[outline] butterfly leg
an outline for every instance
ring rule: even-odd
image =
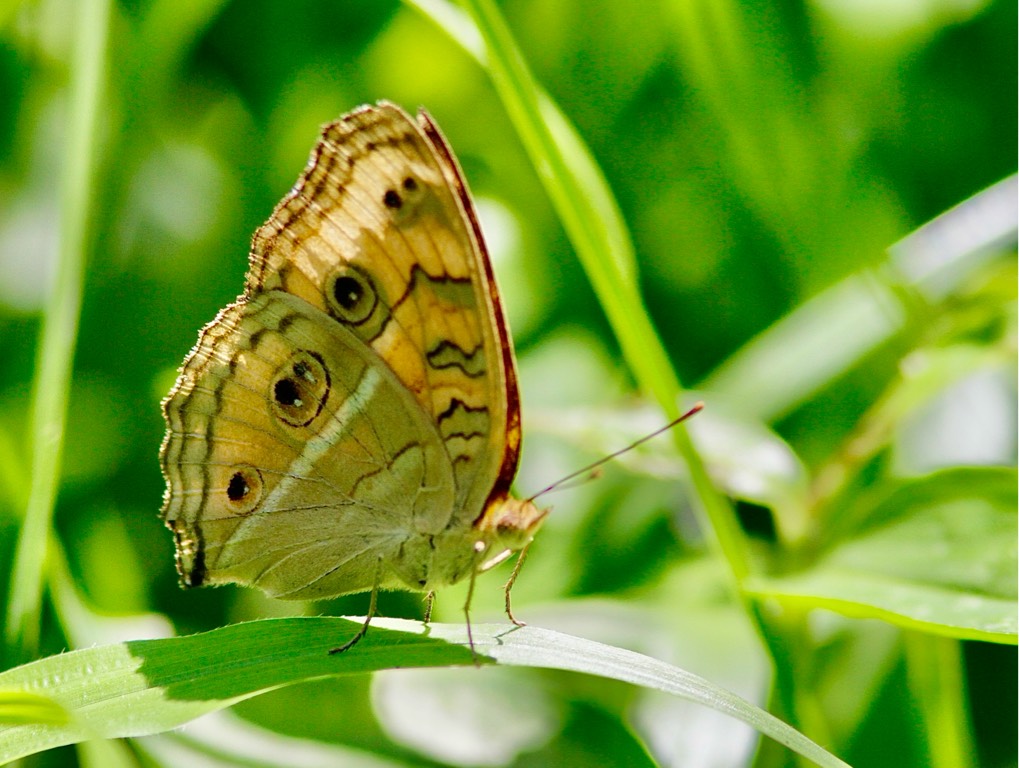
[[[341,646],[329,650],[330,655],[342,653],[348,650],[352,647],[364,637],[371,621],[375,617],[377,602],[377,598],[381,582],[382,564],[382,559],[379,558],[376,568],[374,582],[371,593],[369,607],[366,618],[363,625],[353,637]]]
[[[475,666],[480,666],[478,660],[473,638],[469,612],[473,596],[477,572],[472,570],[470,576],[467,594],[464,606],[464,611],[468,640]]]
[[[423,620],[423,624],[427,626],[430,622],[435,596],[434,590],[430,590],[425,597],[425,607]]]
[[[510,575],[504,587],[505,599],[505,610],[507,615],[511,622],[517,626],[526,626],[526,623],[520,621],[514,616],[511,605],[511,590],[518,576],[530,546],[532,542],[528,542],[520,551],[518,558]]]

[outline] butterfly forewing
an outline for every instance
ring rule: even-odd
[[[249,292],[279,286],[317,306],[371,346],[427,410],[447,444],[457,481],[457,514],[474,522],[508,462],[515,472],[519,433],[512,353],[501,312],[492,299],[494,285],[463,178],[437,128],[424,114],[420,123],[392,104],[360,109],[326,127],[299,182],[254,238],[248,285]],[[347,311],[362,296],[369,296],[358,312]]]

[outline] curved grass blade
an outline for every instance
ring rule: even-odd
[[[321,617],[264,620],[230,626],[197,635],[169,639],[126,642],[66,653],[0,673],[0,689],[33,693],[43,692],[73,715],[69,725],[42,723],[0,725],[0,762],[83,740],[93,733],[108,738],[149,735],[172,729],[192,719],[275,688],[325,676],[355,674],[393,668],[469,665],[475,663],[463,625],[429,625],[400,620],[378,620],[353,651],[335,657],[327,651],[360,626],[361,620]],[[540,628],[481,625],[472,628],[478,663],[558,669],[595,675],[673,694],[726,713],[826,768],[847,765],[789,726],[741,698],[675,666],[633,652]]]

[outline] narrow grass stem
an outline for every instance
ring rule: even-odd
[[[678,417],[681,386],[639,294],[635,252],[621,215],[604,178],[571,127],[536,84],[493,0],[464,0],[487,47],[487,67],[496,88],[548,192],[612,326],[628,364],[642,389],[652,395],[670,418]],[[718,493],[684,429],[674,430],[675,442],[688,467],[698,503],[698,511],[706,528],[714,532],[719,550],[728,564],[736,592],[751,568],[745,542],[731,506]]]
[[[69,122],[64,154],[58,263],[42,323],[34,383],[31,429],[31,478],[25,517],[16,550],[6,628],[6,641],[14,657],[32,656],[38,645],[48,539],[59,482],[63,442],[81,300],[84,265],[87,248],[99,118],[109,13],[109,0],[85,0],[76,6],[78,13],[76,48],[71,67]]]

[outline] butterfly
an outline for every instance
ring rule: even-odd
[[[522,440],[515,357],[495,280],[466,181],[446,140],[425,110],[412,117],[391,102],[360,107],[325,127],[299,180],[253,237],[243,294],[203,328],[162,408],[168,429],[159,454],[166,483],[162,516],[175,538],[177,570],[184,587],[233,583],[257,587],[276,598],[307,600],[371,591],[371,607],[360,631],[336,652],[350,647],[366,633],[380,589],[403,588],[427,593],[474,576],[527,546],[547,512],[510,494]]]

